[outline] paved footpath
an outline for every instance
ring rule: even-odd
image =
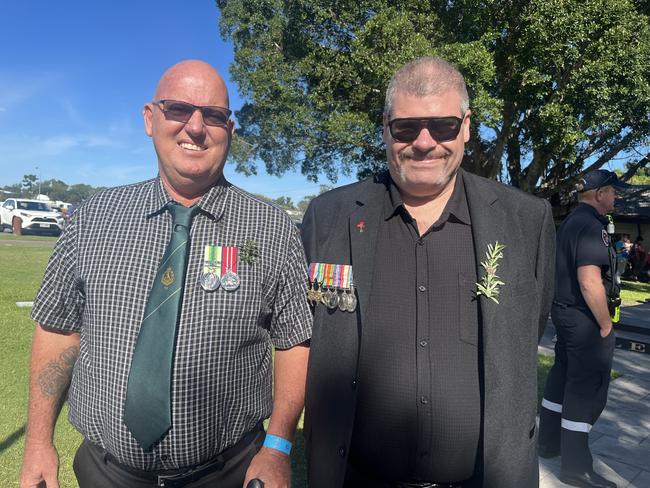
[[[594,460],[594,468],[600,474],[617,483],[618,488],[650,488],[650,354],[620,349],[615,350],[613,369],[622,375],[610,384],[607,406],[590,433],[590,444]],[[635,350],[650,349],[650,302],[622,308],[620,323],[636,327],[633,332],[621,330],[617,331],[617,339],[623,339],[621,346],[628,348],[632,342]],[[557,479],[560,469],[560,456],[552,459],[540,459],[540,488],[568,487]],[[538,349],[543,354],[553,354],[553,337],[555,332],[550,319],[545,334]]]

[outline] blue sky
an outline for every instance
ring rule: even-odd
[[[150,140],[144,133],[141,114],[143,104],[152,97],[158,78],[169,66],[182,59],[193,58],[202,59],[212,64],[229,80],[228,67],[234,58],[232,46],[223,42],[218,31],[218,10],[213,0],[67,1],[2,1],[0,27],[0,186],[16,183],[27,173],[40,175],[43,180],[58,178],[69,184],[86,183],[95,186],[115,186],[152,178],[157,172],[155,154]],[[265,194],[273,198],[285,195],[298,202],[304,195],[318,193],[319,185],[307,181],[301,174],[288,174],[280,178],[268,176],[261,167],[257,176],[248,177],[235,173],[233,165],[227,165],[225,172],[231,182],[249,191]],[[235,84],[228,80],[232,109],[239,109],[243,105]],[[351,178],[341,177],[337,184],[348,183]]]

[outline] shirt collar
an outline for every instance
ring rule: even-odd
[[[602,223],[607,225],[608,221],[607,217],[600,214],[593,206],[583,202],[579,202],[577,208],[585,212],[590,213],[596,217]]]
[[[452,214],[460,222],[468,225],[471,223],[463,181],[463,171],[459,170],[457,173],[452,194],[438,222],[446,222]],[[395,184],[391,177],[389,177],[387,192],[387,198],[384,199],[384,218],[387,220],[394,216],[406,211],[398,188]]]
[[[231,184],[226,180],[223,174],[218,181],[203,195],[197,204],[202,212],[210,216],[213,220],[217,221],[223,216],[230,191]],[[160,176],[153,180],[150,191],[150,196],[147,200],[147,204],[143,205],[144,213],[147,218],[163,212],[168,203],[172,200],[165,189]]]

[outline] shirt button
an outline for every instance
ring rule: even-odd
[[[420,398],[421,403],[426,405],[427,403],[428,405],[428,398],[425,396],[421,396],[421,400]]]
[[[160,459],[163,461],[167,461],[169,458],[170,457],[166,454],[164,454],[160,456]]]
[[[352,389],[356,389],[357,385],[357,380],[355,379],[353,379],[351,383]]]
[[[420,346],[422,347],[426,347],[428,345],[428,341],[426,340],[421,340],[420,342]]]
[[[418,289],[420,292],[424,292],[426,291],[426,287],[424,285],[420,285],[419,284]]]
[[[345,448],[344,446],[340,446],[338,450],[338,453],[340,457],[344,457],[345,455]]]

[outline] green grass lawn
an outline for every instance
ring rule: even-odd
[[[643,303],[650,298],[650,284],[630,281],[622,281],[621,299],[624,305],[636,305],[640,303]]]
[[[0,406],[0,476],[3,486],[17,486],[21,462],[26,420],[28,389],[28,367],[31,337],[34,325],[29,317],[30,309],[16,307],[15,302],[33,300],[43,275],[44,268],[52,251],[51,247],[46,241],[43,246],[0,246],[1,279],[0,294],[0,327],[3,337],[4,360],[0,364],[0,374],[3,396]],[[77,487],[72,470],[72,458],[81,438],[68,422],[65,411],[58,421],[55,441],[59,448],[61,468],[60,477],[62,487]],[[3,239],[13,237],[9,234],[0,234]],[[44,238],[30,237],[36,240]]]
[[[5,232],[0,232],[0,241],[14,241],[18,240],[37,241],[43,241],[48,242],[55,243],[58,238],[54,236],[38,235],[26,235],[16,236],[11,233]]]
[[[23,448],[28,392],[28,366],[31,337],[34,325],[29,317],[30,309],[16,307],[15,302],[33,300],[43,275],[44,268],[52,251],[50,244],[53,238],[25,236],[28,240],[45,241],[42,246],[0,246],[0,262],[2,266],[0,277],[0,327],[3,332],[5,358],[0,364],[3,398],[0,404],[0,474],[1,486],[17,486]],[[57,425],[55,441],[60,455],[60,479],[62,488],[71,488],[77,486],[72,469],[72,460],[77,447],[81,441],[81,437],[67,421],[67,414],[65,409]],[[306,486],[306,479],[301,421],[295,441],[293,460],[293,485],[298,488]],[[625,283],[626,301],[650,298],[650,285],[635,283]],[[540,401],[546,377],[553,361],[552,357],[540,355],[538,371],[538,396]],[[14,239],[9,233],[0,234],[0,240]]]

